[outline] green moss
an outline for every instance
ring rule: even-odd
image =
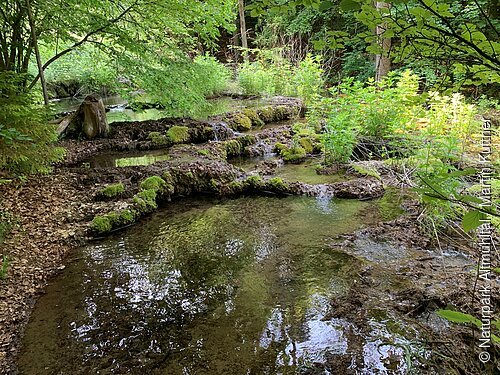
[[[98,233],[103,233],[111,231],[112,227],[112,222],[109,216],[108,215],[102,216],[99,215],[95,216],[90,225],[92,230]]]
[[[154,145],[159,146],[168,145],[169,143],[169,138],[168,140],[167,136],[163,135],[158,132],[151,132],[150,134],[149,132],[148,138]]]
[[[279,154],[282,155],[283,152],[289,148],[284,144],[282,143],[276,143],[274,147],[274,151]]]
[[[127,209],[123,209],[125,210],[120,211],[119,218],[120,222],[124,225],[129,224],[134,222],[136,217],[136,212],[132,210]]]
[[[254,176],[250,176],[244,181],[244,185],[249,188],[256,189],[262,188],[264,184],[261,176],[255,175]]]
[[[298,142],[299,144],[306,152],[308,154],[312,153],[314,149],[314,145],[312,140],[308,137],[301,137]]]
[[[158,176],[150,176],[141,182],[140,186],[140,190],[153,190],[156,192],[162,192],[164,191],[167,184],[165,180]]]
[[[185,126],[173,126],[166,132],[166,136],[169,141],[174,144],[179,143],[187,142],[190,138],[189,133],[189,128]]]
[[[244,115],[248,117],[251,121],[252,126],[256,127],[260,127],[264,125],[264,123],[255,110],[248,108],[242,111]]]
[[[118,196],[124,192],[125,191],[125,187],[123,183],[118,183],[116,184],[108,185],[99,191],[98,195],[102,197],[111,198]]]
[[[133,199],[133,202],[137,208],[141,212],[145,212],[150,211],[157,208],[156,202],[157,192],[152,189],[144,190],[135,195]]]
[[[205,149],[200,149],[198,151],[197,149],[197,153],[200,155],[205,156],[211,155],[210,154],[209,150]]]
[[[240,141],[240,139],[234,139],[225,142],[225,146],[226,154],[229,157],[238,156],[242,154],[244,150],[244,147]]]
[[[238,181],[233,181],[229,183],[229,187],[230,191],[234,194],[241,192],[243,189],[244,188],[243,183],[242,183]]]
[[[258,111],[259,118],[262,119],[263,122],[266,123],[274,122],[276,117],[275,114],[275,112],[272,107],[264,107]]]
[[[277,191],[283,191],[287,190],[287,186],[283,179],[279,177],[275,177],[273,178],[272,178],[267,181],[267,185],[270,190]]]
[[[304,148],[300,146],[295,146],[293,147],[285,150],[281,153],[285,162],[293,163],[297,163],[303,160],[306,156],[306,152]]]
[[[251,129],[252,125],[251,119],[244,114],[242,113],[236,113],[232,115],[231,124],[232,122],[232,127],[234,130],[241,131],[247,131]]]

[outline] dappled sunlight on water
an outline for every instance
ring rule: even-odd
[[[120,372],[140,368],[147,373],[190,374],[292,374],[319,365],[327,373],[332,356],[345,354],[349,346],[347,330],[353,330],[352,323],[339,319],[326,319],[332,297],[342,295],[351,281],[351,274],[360,264],[357,258],[331,249],[327,245],[336,235],[369,225],[363,214],[367,210],[375,211],[370,220],[377,221],[377,202],[331,200],[318,202],[315,198],[298,197],[276,198],[254,197],[231,200],[190,200],[177,203],[155,214],[151,219],[121,234],[90,245],[80,250],[38,303],[26,332],[24,351],[18,364],[24,374]],[[383,366],[381,359],[367,343],[365,368]]]

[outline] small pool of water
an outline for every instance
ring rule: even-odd
[[[310,197],[271,198],[267,197],[246,197],[233,200],[197,199],[177,202],[157,213],[145,222],[113,237],[90,244],[76,252],[61,275],[48,287],[47,294],[39,299],[26,330],[23,349],[18,362],[21,374],[145,373],[151,374],[294,374],[316,369],[322,374],[335,374],[334,359],[349,352],[351,338],[356,335],[350,323],[339,319],[325,320],[331,299],[344,294],[361,262],[358,258],[334,250],[328,246],[334,236],[351,231],[379,220],[377,201],[368,202],[337,200],[322,202]],[[360,354],[366,359],[360,373],[379,373],[384,367],[384,359],[389,355],[400,362],[397,373],[404,373],[404,352],[387,344],[382,352],[376,340],[362,339]]]
[[[278,164],[271,176],[276,177],[280,177],[289,182],[301,182],[309,184],[325,184],[339,182],[348,180],[348,177],[344,173],[339,173],[332,175],[321,175],[316,173],[316,167],[322,161],[318,158],[308,158],[303,162],[299,164],[282,163],[276,154],[267,154],[269,155],[250,158],[244,157],[239,157],[228,160],[230,163],[248,172],[259,170],[262,162],[268,161],[276,163]]]
[[[85,160],[82,164],[91,168],[102,168],[119,167],[142,166],[150,165],[162,161],[169,160],[170,158],[167,149],[161,149],[157,150],[152,150],[137,152],[117,152],[101,153]]]

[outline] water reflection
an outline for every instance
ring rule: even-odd
[[[24,351],[19,362],[22,374],[58,373],[121,373],[140,369],[146,373],[195,374],[293,374],[319,364],[328,369],[326,363],[331,356],[345,353],[349,344],[344,332],[349,323],[339,320],[325,320],[330,298],[342,293],[359,262],[356,258],[329,249],[325,244],[332,236],[361,227],[363,210],[377,210],[374,202],[330,201],[331,210],[318,208],[314,198],[290,197],[286,198],[242,198],[231,201],[188,201],[156,214],[149,222],[131,229],[122,235],[86,247],[51,286],[38,303],[26,332]]]

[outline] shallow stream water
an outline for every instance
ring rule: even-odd
[[[332,299],[343,295],[363,260],[330,247],[334,237],[377,222],[383,214],[379,201],[329,200],[306,197],[244,197],[233,200],[193,199],[171,203],[146,221],[118,234],[75,251],[67,266],[38,301],[26,331],[24,349],[18,363],[22,374],[132,373],[155,374],[254,374],[336,373],[330,364],[336,356],[347,355],[351,339],[357,332],[350,322],[340,319],[325,319]],[[383,323],[372,321],[374,337],[363,337],[363,367],[359,373],[386,373],[384,361],[390,356],[397,359],[394,373],[405,373],[404,350],[381,342],[386,333]]]

